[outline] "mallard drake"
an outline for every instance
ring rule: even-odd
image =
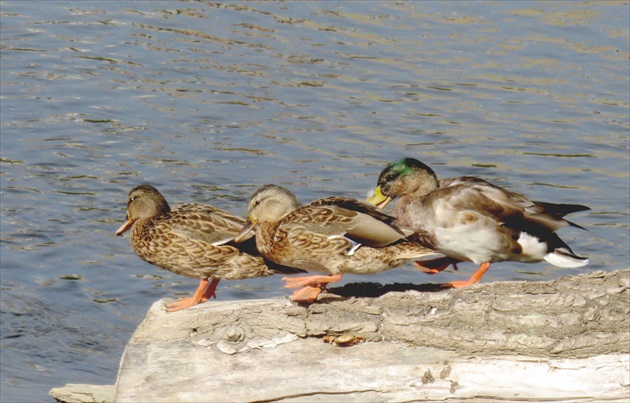
[[[244,220],[216,207],[198,204],[184,204],[172,210],[161,193],[155,187],[145,184],[135,188],[129,193],[127,201],[127,219],[115,233],[119,236],[131,228],[131,243],[136,254],[145,261],[180,275],[200,279],[200,283],[192,298],[185,298],[167,305],[167,311],[171,312],[188,308],[215,296],[215,291],[220,279],[243,279],[270,275],[274,272],[266,265],[262,257],[257,253],[253,239],[236,244],[232,240],[246,223]]]
[[[456,287],[462,287],[479,282],[492,263],[502,261],[535,262],[546,261],[556,266],[568,268],[586,266],[588,258],[578,256],[556,235],[556,231],[565,226],[583,227],[563,219],[566,214],[590,209],[586,206],[575,204],[558,204],[533,201],[521,194],[509,191],[476,177],[463,177],[438,180],[436,174],[429,166],[413,158],[403,158],[387,166],[380,174],[374,194],[368,201],[382,209],[393,199],[398,198],[391,213],[396,219],[395,224],[429,234],[429,244],[437,251],[449,256],[450,260],[442,260],[441,265],[423,270],[432,273],[442,270],[458,261],[470,261],[480,265],[476,273],[467,281],[452,282],[444,285]]]
[[[368,274],[380,272],[435,253],[417,241],[413,241],[406,236],[413,231],[405,231],[392,224],[393,218],[370,205],[351,198],[335,197],[320,199],[302,207],[294,194],[285,188],[274,185],[266,185],[255,191],[248,204],[248,223],[241,232],[242,236],[255,228],[257,248],[265,258],[278,264],[299,268],[311,272],[319,272],[329,274],[285,279],[287,288],[303,287],[293,293],[293,301],[310,302],[315,300],[327,283],[339,281],[345,273]]]

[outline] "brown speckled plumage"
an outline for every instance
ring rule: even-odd
[[[128,206],[128,214],[133,214],[134,221],[131,233],[131,243],[136,254],[143,260],[177,274],[194,278],[244,279],[273,274],[260,256],[254,256],[244,251],[244,244],[229,244],[246,222],[242,219],[216,207],[197,204],[185,204],[171,210],[166,202],[156,189],[147,185],[141,185],[130,192]],[[155,199],[148,203],[142,203],[143,199]],[[156,206],[159,208],[143,208],[143,206]]]
[[[257,226],[256,238],[258,249],[268,259],[277,263],[300,268],[309,271],[321,272],[329,274],[342,274],[346,273],[363,274],[377,273],[400,265],[414,259],[434,254],[434,252],[420,244],[406,239],[406,232],[391,224],[392,218],[372,206],[354,199],[337,197],[318,200],[302,207],[292,193],[286,189],[275,185],[265,185],[254,194],[249,202],[248,217],[250,223]]]
[[[169,205],[157,189],[149,185],[142,185],[135,188],[129,193],[127,209],[127,220],[116,233],[120,235],[131,227],[131,243],[136,254],[147,262],[180,275],[203,280],[210,278],[214,279],[214,287],[219,279],[243,279],[274,274],[256,250],[253,238],[238,244],[232,241],[246,221],[225,211],[212,206],[196,204],[185,204],[171,210]],[[207,293],[214,295],[214,288]]]

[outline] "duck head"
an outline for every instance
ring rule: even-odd
[[[377,186],[374,190],[373,195],[367,199],[367,202],[373,204],[382,209],[391,201],[395,198],[411,194],[423,197],[440,186],[435,172],[428,166],[417,159],[409,158],[403,158],[386,166],[380,174],[378,179]]]
[[[248,232],[254,229],[258,224],[273,221],[278,221],[287,215],[301,207],[301,206],[295,195],[287,189],[279,186],[278,185],[265,185],[258,189],[252,196],[248,204],[248,212],[247,223],[235,239],[236,242],[240,242]]]
[[[127,231],[133,226],[134,222],[140,219],[146,219],[160,216],[170,212],[170,206],[160,192],[155,188],[147,184],[143,184],[131,190],[127,199],[127,213],[126,220],[116,232],[116,235],[120,236]]]

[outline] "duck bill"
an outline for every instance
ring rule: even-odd
[[[248,235],[250,231],[251,231],[255,228],[256,224],[248,221],[246,225],[242,228],[238,235],[234,238],[234,242],[239,243],[251,237],[248,236]]]
[[[376,206],[377,208],[382,209],[392,200],[392,198],[383,194],[380,186],[377,186],[374,190],[374,194],[366,200],[367,202]]]
[[[121,225],[116,232],[117,237],[118,236],[122,236],[123,233],[129,230],[132,226],[134,222],[134,219],[130,218],[126,218],[128,219]]]

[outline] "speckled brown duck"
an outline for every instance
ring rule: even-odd
[[[145,184],[135,188],[129,193],[127,203],[127,218],[123,225],[115,232],[119,236],[131,228],[131,243],[136,254],[144,261],[183,276],[200,279],[199,285],[192,298],[184,298],[167,305],[167,310],[171,312],[188,308],[215,296],[216,287],[221,279],[237,280],[272,275],[273,271],[265,263],[263,259],[256,251],[253,239],[237,244],[232,241],[246,223],[243,219],[215,207],[198,204],[185,204],[172,209],[159,191],[150,185]]]
[[[392,224],[393,218],[383,213],[371,205],[351,198],[335,197],[320,199],[302,207],[293,193],[282,187],[274,185],[265,185],[254,193],[248,204],[248,225],[243,228],[241,234],[248,234],[251,229],[256,228],[256,246],[264,257],[278,264],[299,268],[311,272],[318,272],[328,274],[294,278],[290,277],[284,278],[288,288],[304,287],[294,292],[293,301],[313,302],[326,284],[340,280],[344,274],[371,274],[397,267],[409,261],[436,254],[420,243],[407,238],[408,233]]]
[[[444,284],[455,287],[462,287],[479,282],[493,262],[514,261],[529,263],[545,261],[559,267],[580,267],[588,264],[588,259],[574,254],[567,244],[559,238],[555,231],[567,226],[582,227],[562,218],[568,214],[590,209],[586,206],[575,204],[559,204],[534,201],[521,194],[505,190],[482,179],[468,176],[438,180],[434,171],[424,163],[412,158],[404,158],[388,165],[380,174],[373,196],[368,201],[383,209],[392,199],[397,199],[392,212],[396,224],[414,230],[423,232],[430,245],[437,251],[449,256],[451,260],[443,260],[441,265],[422,268],[422,262],[418,262],[422,270],[432,274],[458,261],[472,261],[480,266],[469,280]]]

